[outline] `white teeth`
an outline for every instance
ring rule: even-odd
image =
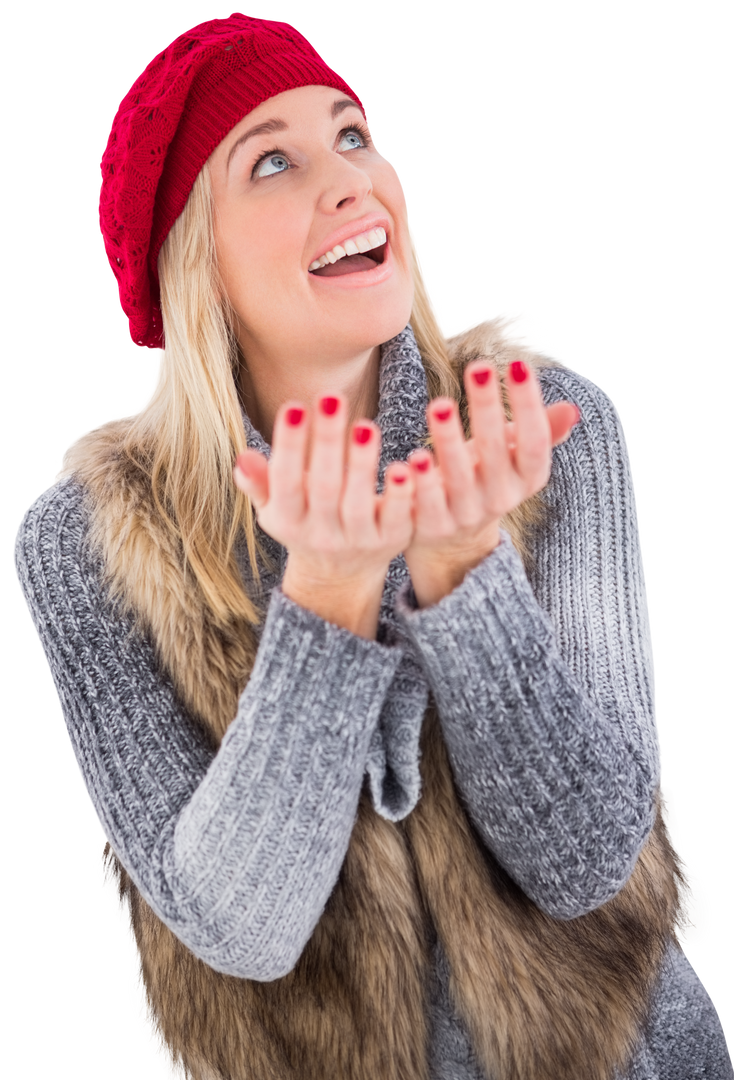
[[[317,270],[329,263],[334,263],[347,256],[367,252],[386,243],[386,230],[380,226],[374,229],[349,239],[342,244],[337,244],[331,251],[327,252],[318,259],[313,261],[308,267],[309,271]]]

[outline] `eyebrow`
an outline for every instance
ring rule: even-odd
[[[259,135],[268,134],[287,130],[288,126],[285,121],[278,119],[273,119],[257,125],[241,135],[231,148],[227,158],[226,167],[228,171],[232,159],[236,152],[251,138]],[[353,99],[345,98],[333,103],[331,109],[331,118],[335,119],[346,109],[352,107],[359,109],[357,104]]]

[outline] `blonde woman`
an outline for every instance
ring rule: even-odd
[[[413,258],[400,182],[373,142],[359,99],[292,27],[234,15],[186,32],[150,64],[121,104],[103,161],[102,230],[135,342],[164,349],[159,389],[143,414],[92,433],[69,451],[66,475],[27,514],[18,541],[18,569],[55,677],[79,763],[109,840],[108,852],[130,910],[151,1010],[173,1056],[195,1080],[306,1078],[501,1080],[732,1077],[715,1010],[675,941],[678,870],[660,816],[646,615],[628,462],[615,412],[600,391],[577,375],[506,343],[497,326],[484,325],[447,344],[435,323]]]

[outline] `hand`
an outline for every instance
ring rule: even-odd
[[[288,562],[282,585],[283,593],[327,620],[368,638],[375,636],[384,581],[390,561],[408,545],[413,530],[412,519],[413,482],[410,468],[403,462],[393,463],[387,471],[384,496],[378,496],[375,490],[380,444],[379,428],[369,420],[360,420],[351,427],[347,449],[347,408],[344,400],[336,396],[321,399],[311,418],[300,403],[290,401],[279,409],[274,428],[272,455],[269,462],[261,454],[248,449],[238,456],[234,471],[235,484],[250,498],[262,528],[288,550]]]
[[[434,603],[460,584],[466,574],[499,544],[499,519],[544,487],[549,478],[552,446],[564,441],[579,418],[578,408],[567,401],[544,407],[536,375],[521,361],[513,362],[508,370],[507,389],[513,421],[506,421],[497,375],[486,361],[478,360],[466,366],[464,378],[469,409],[472,438],[465,441],[456,403],[448,398],[435,398],[428,407],[428,422],[438,464],[428,450],[418,451],[409,459],[416,489],[413,540],[404,552],[419,605],[423,607]]]

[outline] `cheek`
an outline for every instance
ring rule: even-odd
[[[282,207],[276,213],[257,206],[250,206],[236,214],[220,214],[217,224],[217,249],[221,272],[231,302],[241,316],[278,301],[279,285],[285,291],[294,272],[300,272],[303,245],[302,224],[298,215],[284,213]]]
[[[385,160],[381,159],[374,173],[373,182],[375,193],[390,211],[397,225],[401,226],[401,231],[407,231],[407,215],[405,198],[401,183],[394,168]]]
[[[383,161],[374,176],[374,190],[381,203],[389,210],[394,224],[393,240],[392,244],[393,254],[403,271],[403,275],[411,278],[412,289],[412,261],[410,237],[408,228],[406,203],[404,193],[397,174],[392,166]]]

